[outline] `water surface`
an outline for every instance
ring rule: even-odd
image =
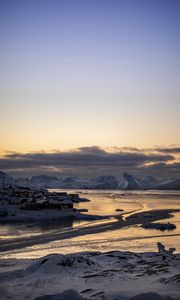
[[[143,252],[144,251],[154,251],[156,248],[156,243],[160,241],[168,247],[174,247],[180,252],[180,212],[173,213],[173,218],[159,222],[170,222],[176,225],[176,229],[172,231],[164,231],[143,229],[140,225],[129,226],[113,230],[108,229],[109,222],[116,221],[114,217],[122,214],[126,217],[135,212],[163,209],[180,209],[180,193],[177,191],[146,191],[130,192],[106,190],[107,191],[91,190],[78,190],[80,195],[91,200],[91,202],[85,202],[74,205],[77,208],[84,208],[88,209],[88,214],[107,216],[112,217],[99,221],[89,221],[81,220],[77,221],[69,220],[51,223],[13,224],[4,224],[0,225],[0,234],[1,240],[18,238],[48,234],[52,236],[58,233],[69,232],[73,229],[83,228],[100,224],[105,223],[105,230],[97,234],[82,235],[63,240],[57,240],[44,244],[40,244],[17,250],[1,253],[0,258],[34,258],[53,253],[69,253],[83,251],[101,251],[124,250]],[[124,212],[117,212],[116,209],[122,209]],[[68,192],[78,192],[76,191],[68,190]]]

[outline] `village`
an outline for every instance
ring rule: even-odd
[[[34,189],[26,187],[9,187],[0,190],[0,221],[8,219],[10,220],[17,219],[17,215],[20,216],[24,216],[23,212],[26,212],[25,215],[34,216],[45,216],[50,215],[54,216],[55,215],[60,217],[66,216],[70,216],[75,215],[75,212],[79,214],[81,210],[74,207],[75,202],[76,203],[89,201],[88,199],[79,197],[79,194],[75,193],[69,193],[62,191],[49,191],[45,189]],[[34,212],[41,212],[41,214],[38,214]],[[88,211],[86,210],[82,209],[82,211]]]

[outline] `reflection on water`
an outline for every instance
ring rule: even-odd
[[[180,212],[173,213],[174,217],[168,220],[163,220],[159,222],[170,222],[176,225],[176,229],[170,232],[166,231],[162,232],[157,230],[150,230],[144,229],[138,225],[111,230],[107,228],[109,222],[116,221],[113,216],[123,214],[128,215],[135,211],[137,212],[161,209],[180,209],[180,194],[176,191],[167,192],[159,191],[151,191],[127,192],[87,190],[80,190],[83,196],[91,200],[91,202],[85,202],[76,204],[76,208],[84,208],[88,209],[88,214],[108,216],[112,216],[110,219],[90,222],[86,221],[77,221],[69,220],[48,224],[49,223],[35,224],[22,224],[0,225],[0,230],[1,238],[15,238],[47,234],[54,235],[52,234],[67,232],[73,229],[85,228],[89,226],[100,224],[107,224],[106,230],[99,233],[88,235],[82,235],[65,239],[56,240],[45,244],[41,244],[1,254],[1,257],[32,258],[38,257],[52,253],[69,253],[83,251],[100,251],[123,250],[137,251],[139,252],[156,250],[156,243],[159,241],[169,247],[176,247],[177,251],[180,252]],[[116,209],[123,209],[123,212],[117,212]],[[68,192],[74,192],[69,190]]]
[[[0,224],[0,239],[7,239],[12,238],[10,239],[21,237],[37,236],[46,233],[53,233],[61,231],[63,231],[63,229],[69,229],[73,227],[73,219],[67,219],[59,222],[55,222],[47,223],[49,222],[35,223],[36,222],[30,223],[25,223],[25,224],[18,222],[19,223],[7,224]]]

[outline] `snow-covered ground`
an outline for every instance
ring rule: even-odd
[[[178,299],[180,288],[180,254],[173,255],[153,252],[145,253],[136,253],[115,251],[106,253],[96,252],[90,252],[62,255],[64,254],[52,254],[33,261],[27,261],[23,268],[21,260],[1,260],[0,264],[4,271],[0,275],[2,300],[11,299],[17,300],[26,299],[30,300],[41,296],[59,294],[69,289],[73,289],[77,291],[81,297],[74,292],[65,292],[66,297],[57,299],[67,299],[71,300],[83,298],[88,299],[103,299],[107,300],[116,299],[128,299],[133,296],[142,293],[153,292]],[[17,269],[13,271],[5,271],[11,267]],[[151,295],[151,298],[142,298],[152,300],[157,299]]]

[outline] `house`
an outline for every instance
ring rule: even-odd
[[[71,199],[75,200],[79,199],[79,194],[75,193],[71,193],[68,195]]]
[[[24,203],[20,208],[24,210],[33,210],[50,209],[64,210],[67,209],[73,209],[73,202],[70,200],[59,201],[55,200],[48,200],[40,201],[40,200],[33,203]]]
[[[8,215],[8,211],[4,210],[0,210],[0,217],[4,217]]]
[[[55,192],[55,195],[58,196],[67,197],[68,196],[67,192]]]

